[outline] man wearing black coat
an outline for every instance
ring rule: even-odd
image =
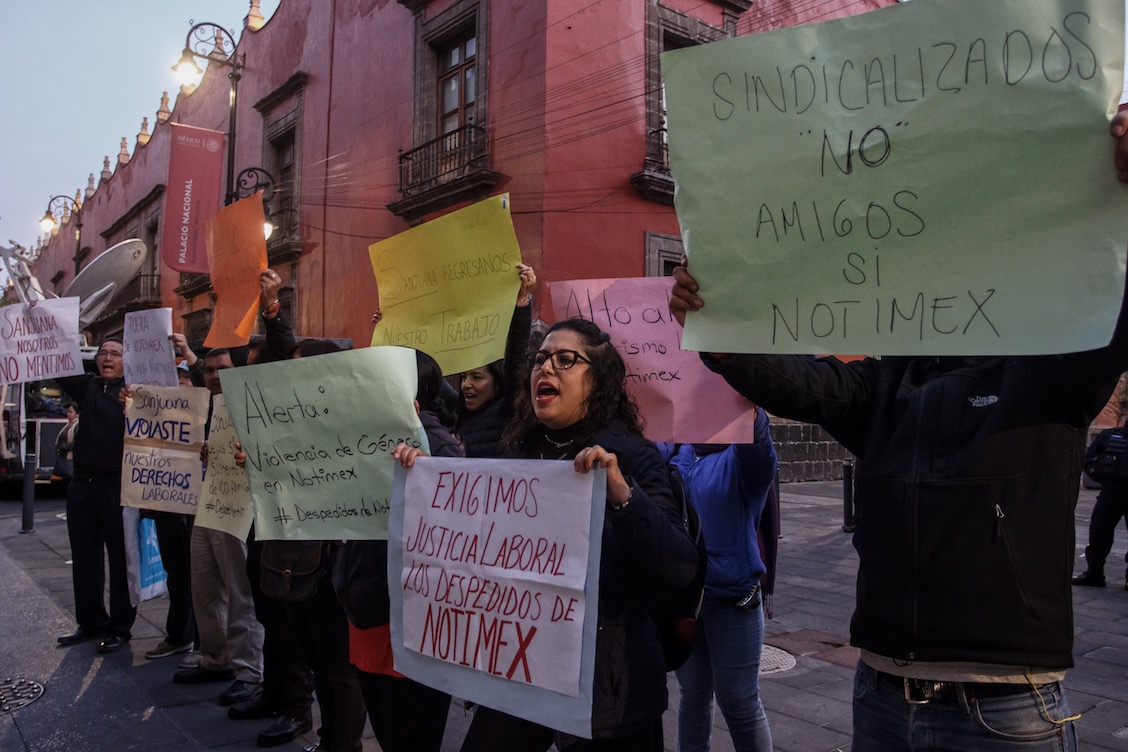
[[[99,638],[98,653],[118,651],[129,640],[136,613],[129,591],[122,509],[120,505],[120,481],[124,431],[124,415],[118,396],[124,385],[122,343],[110,339],[101,345],[95,357],[95,373],[58,379],[59,384],[81,407],[82,421],[75,435],[74,455],[74,476],[68,488],[67,521],[72,558],[72,573],[77,629],[72,633],[57,638],[60,645],[66,646]],[[109,562],[110,601],[108,614],[103,599],[105,580],[105,562],[103,551]]]

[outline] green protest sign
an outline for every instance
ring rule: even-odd
[[[694,351],[898,354],[1036,354],[1091,349],[1108,343],[1123,291],[1128,191],[1115,181],[1108,130],[1123,84],[1124,4],[1121,0],[1057,0],[1037,3],[915,0],[858,16],[729,40],[663,54],[671,165],[676,184],[676,206],[693,275],[699,281],[706,308],[687,317],[683,346]]]
[[[221,380],[227,407],[247,458],[245,463],[253,504],[257,539],[386,539],[393,466],[391,451],[398,443],[427,448],[427,440],[413,405],[417,387],[414,350],[396,347],[375,347],[221,371]]]

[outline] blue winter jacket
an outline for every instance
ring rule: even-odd
[[[719,452],[698,454],[692,444],[658,443],[663,459],[677,467],[682,476],[688,498],[700,517],[708,556],[705,590],[708,597],[739,598],[747,594],[766,571],[760,552],[757,529],[769,489],[775,478],[777,461],[766,412],[758,409],[754,443],[729,445]]]

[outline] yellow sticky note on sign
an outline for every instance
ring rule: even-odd
[[[508,193],[481,201],[372,245],[368,249],[379,290],[382,318],[373,333],[372,346],[395,345],[420,349],[435,358],[445,375],[465,371],[502,358],[520,284],[517,267],[522,261],[510,213]]]

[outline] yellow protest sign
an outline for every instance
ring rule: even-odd
[[[1122,92],[1125,3],[1121,0],[1046,0],[1042,2],[981,2],[977,0],[915,0],[847,18],[742,37],[662,55],[677,212],[692,270],[706,306],[687,317],[683,347],[718,352],[1031,355],[1093,349],[1109,342],[1124,286],[1128,190],[1116,182],[1108,126]]]
[[[203,468],[200,458],[209,399],[209,392],[204,388],[137,385],[125,404],[125,429],[121,475],[121,502],[123,506],[195,515],[203,486]]]
[[[522,261],[510,215],[508,193],[490,198],[421,225],[370,246],[370,258],[379,289],[379,303],[383,316],[373,332],[372,345],[394,345],[418,349],[434,357],[445,374],[462,372],[502,358],[520,284],[516,266]]]

